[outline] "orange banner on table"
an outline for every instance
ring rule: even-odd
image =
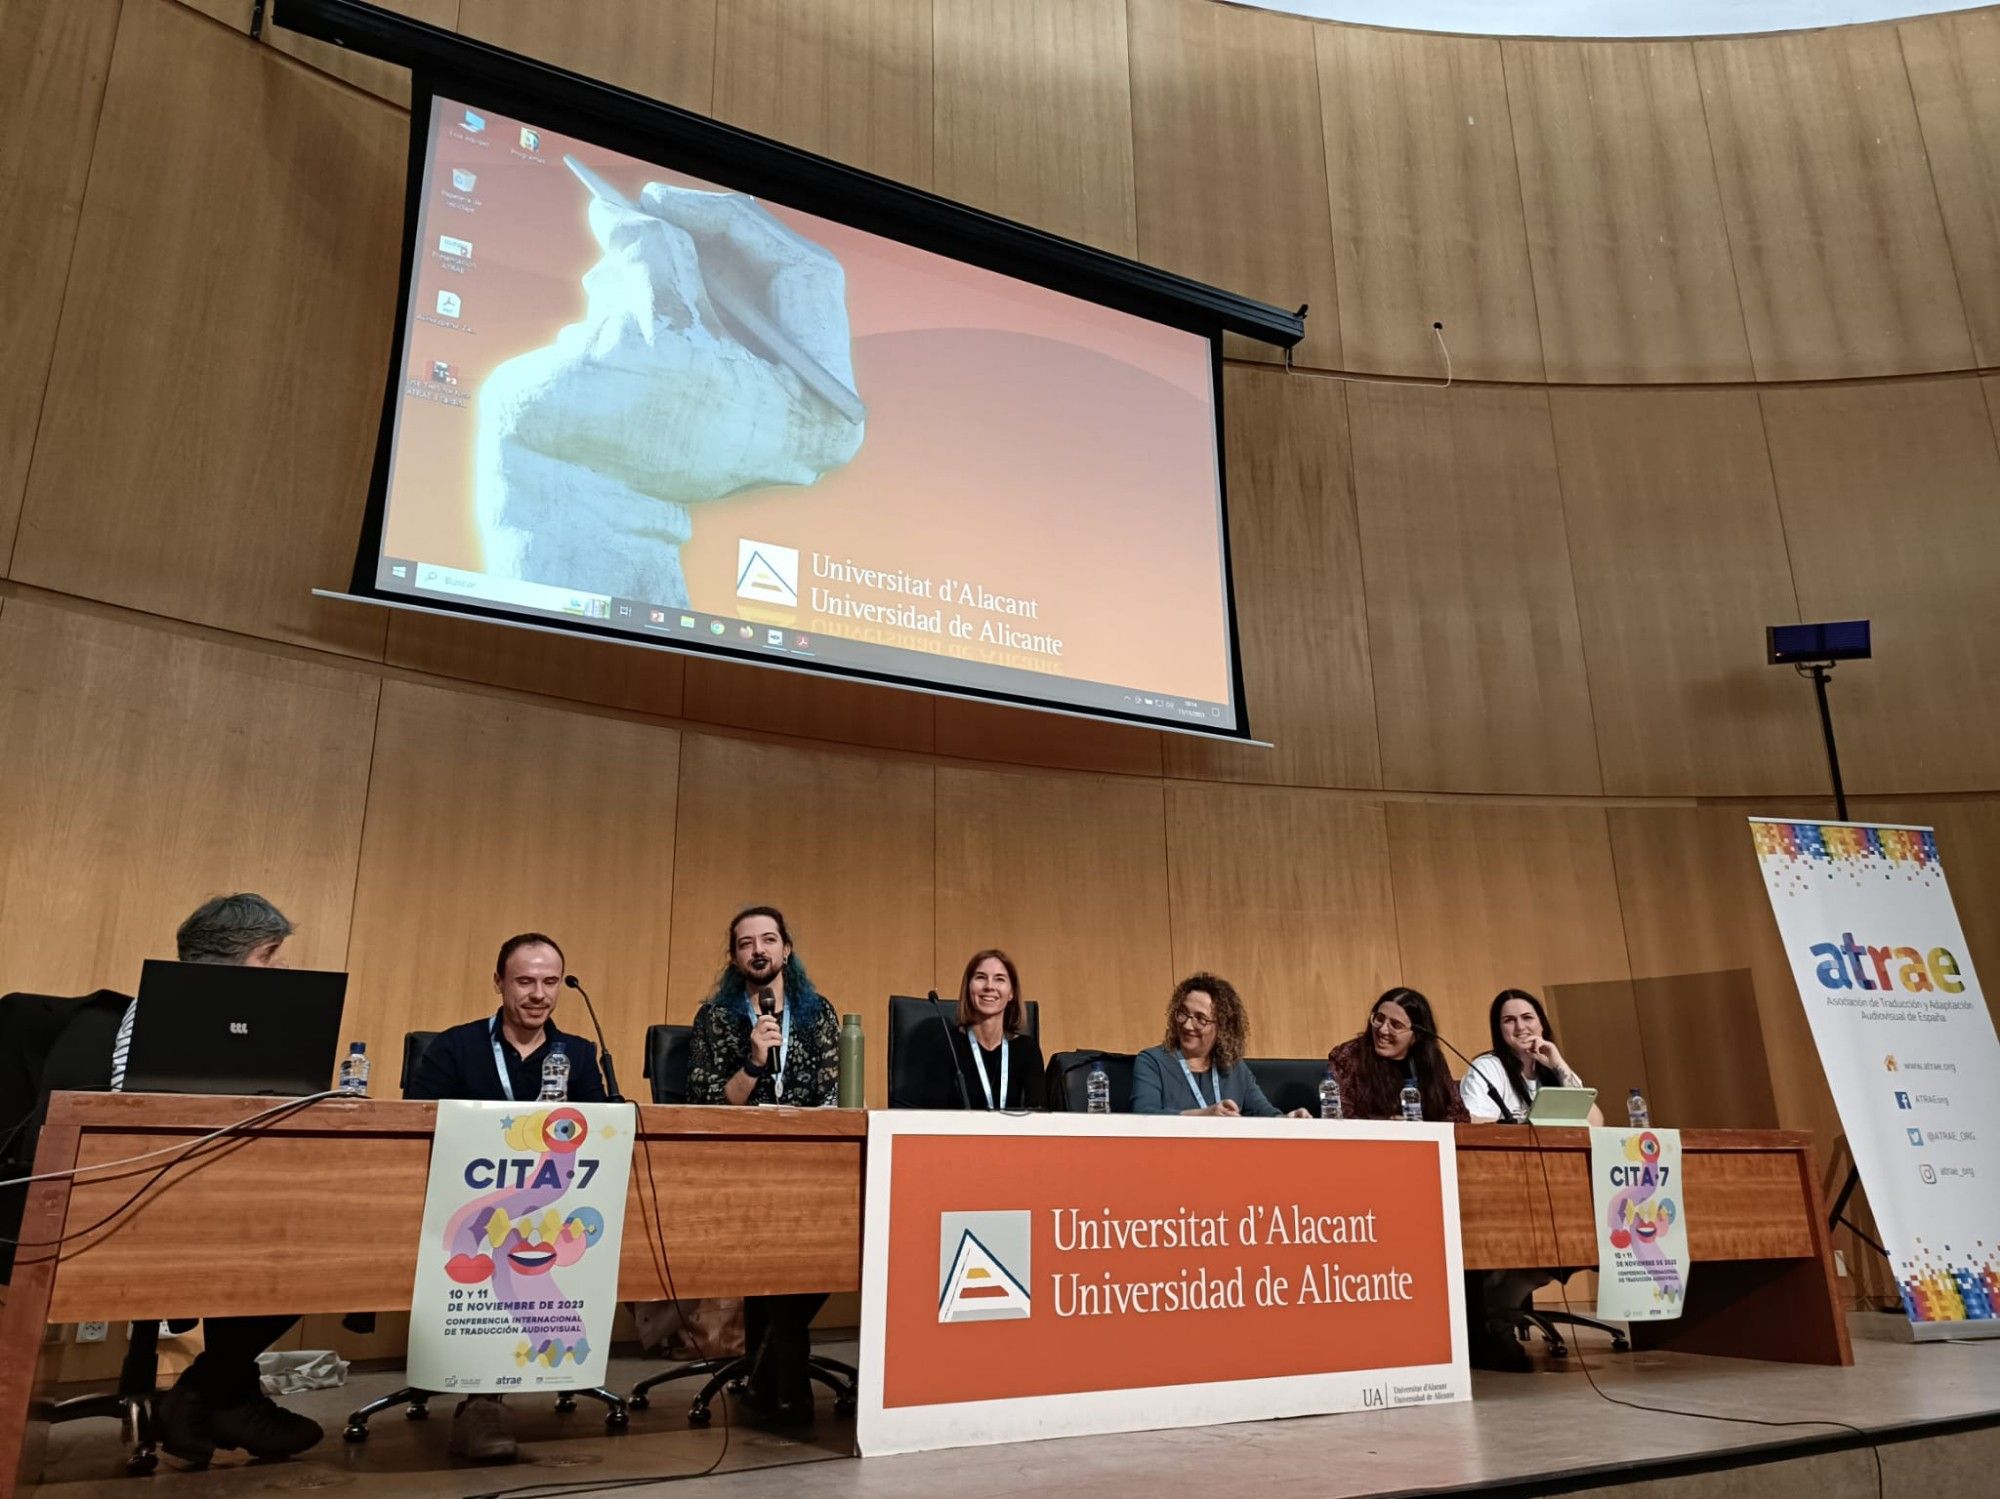
[[[871,1119],[868,1224],[864,1269],[864,1452],[1466,1398],[1455,1165],[1448,1131],[1437,1127],[1288,1121],[894,1114]]]

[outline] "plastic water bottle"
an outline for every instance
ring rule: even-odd
[[[366,1097],[369,1091],[370,1060],[365,1051],[365,1043],[357,1040],[350,1042],[350,1052],[340,1062],[338,1088],[343,1095]]]
[[[552,1044],[542,1066],[540,1101],[567,1101],[570,1071],[570,1060],[567,1054],[565,1043],[559,1041]]]
[[[1421,1122],[1423,1118],[1423,1104],[1420,1091],[1414,1079],[1405,1081],[1400,1094],[1401,1117],[1406,1122]]]
[[[1110,1114],[1110,1087],[1108,1075],[1101,1061],[1094,1061],[1087,1076],[1086,1095],[1086,1111],[1091,1114]]]
[[[1650,1124],[1650,1113],[1647,1101],[1637,1086],[1629,1089],[1627,1102],[1628,1118],[1630,1127],[1636,1129],[1648,1128]]]
[[[839,1108],[847,1109],[865,1108],[865,1040],[860,1015],[850,1013],[843,1016],[837,1049],[839,1073],[837,1096]]]
[[[1343,1107],[1339,1084],[1330,1068],[1319,1084],[1319,1114],[1322,1119],[1339,1119],[1343,1117]]]

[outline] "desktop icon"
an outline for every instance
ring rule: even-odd
[[[391,569],[391,573],[394,578],[401,579],[406,579],[408,570],[405,564],[392,564]]]
[[[462,193],[469,193],[473,191],[476,185],[477,177],[473,171],[455,167],[451,172],[451,179],[454,189]]]
[[[691,615],[683,614],[679,616],[679,624],[681,628],[691,630],[696,628],[696,619]]]
[[[741,639],[748,641],[755,638],[755,628],[747,623],[739,626],[738,634]]]
[[[464,112],[463,121],[463,128],[469,133],[477,134],[485,131],[486,125],[484,117],[472,110],[467,108]]]
[[[538,132],[526,127],[521,127],[519,134],[519,143],[522,149],[531,152],[539,152],[541,144],[541,139]]]
[[[655,625],[664,625],[667,619],[666,611],[659,609],[654,609],[649,612],[650,622]]]
[[[804,650],[810,648],[810,638],[805,635],[801,634],[795,636],[793,640],[793,645],[795,649]]]
[[[721,621],[717,620],[710,623],[710,630],[713,636],[721,637],[725,632],[725,624]]]
[[[436,383],[455,386],[459,383],[457,365],[444,361],[432,361],[432,380]]]
[[[785,633],[782,629],[767,629],[767,644],[776,647],[782,647],[785,643]]]
[[[1903,1091],[1895,1091],[1896,1106],[1901,1110],[1911,1110],[1913,1106],[1910,1093]]]
[[[460,258],[470,258],[473,250],[471,242],[448,235],[440,235],[438,243],[439,253]]]
[[[457,319],[460,315],[462,303],[460,295],[448,290],[440,290],[437,294],[435,306],[439,316]]]

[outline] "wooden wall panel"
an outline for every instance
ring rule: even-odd
[[[669,1020],[689,1023],[725,962],[729,920],[748,904],[772,904],[785,911],[798,953],[816,983],[843,1012],[860,1013],[869,1042],[868,1098],[878,1108],[886,1103],[886,1003],[889,993],[921,993],[932,981],[934,916],[933,769],[926,764],[688,734],[683,753],[677,866],[672,903],[674,942]]]
[[[2000,673],[2000,459],[1978,380],[1957,378],[1881,384],[1850,384],[1765,391],[1760,395],[1802,618],[1810,620],[1870,618],[1874,659],[1837,668],[1830,689],[1844,777],[1850,790],[1905,791],[1989,790],[2000,784],[2000,699],[1976,685]],[[1794,691],[1810,697],[1809,684],[1793,683]]]
[[[2000,362],[2000,10],[1989,9],[1910,22],[1897,28],[1961,293],[1964,301],[1978,364],[1989,367]]]
[[[1502,45],[1547,379],[1566,382],[1745,381],[1753,375],[1692,45],[1686,42],[1509,42]]]
[[[703,114],[710,111],[713,85],[717,0],[678,0],[666,5],[653,0],[460,0],[459,30],[466,35]]]
[[[954,758],[1155,776],[1162,774],[1164,734],[1155,730],[1046,713],[994,703],[939,698],[935,700],[937,753]]]
[[[1613,808],[1608,812],[1627,948],[1636,980],[1748,970],[1780,1127],[1814,1131],[1823,1166],[1839,1128],[1754,854],[1746,819],[1749,815],[1831,817],[1831,802],[1769,801],[1738,806]]]
[[[941,195],[1127,256],[1137,254],[1129,73],[1124,0],[934,0],[933,21],[935,128],[933,186]]]
[[[1727,794],[1796,791],[1821,785],[1823,757],[1811,693],[1764,663],[1763,627],[1799,618],[1756,397],[1752,392],[1558,390],[1550,395],[1604,787],[1609,795]]]
[[[339,668],[178,634],[144,623],[63,610],[16,596],[0,615],[0,841],[0,988],[77,995],[105,985],[132,994],[144,958],[174,956],[174,932],[189,911],[214,894],[249,889],[269,896],[299,927],[289,953],[300,966],[340,968],[346,950],[377,696],[376,679]]]
[[[1599,808],[1467,803],[1392,802],[1387,807],[1389,844],[1403,981],[1430,997],[1444,1033],[1471,1056],[1486,1048],[1490,999],[1504,986],[1543,992],[1551,985],[1614,983],[1629,977],[1605,813]],[[1356,993],[1346,1002],[1346,1036],[1359,1031],[1374,995]]]
[[[714,114],[721,120],[915,186],[931,186],[933,132],[931,0],[722,0],[717,13]]]
[[[7,330],[7,357],[0,361],[0,576],[6,573],[39,422],[121,0],[19,0],[0,11],[0,77],[9,81],[0,98],[0,201],[8,206],[0,218],[0,327]]]
[[[1357,996],[1373,996],[1401,980],[1385,815],[1382,805],[1320,791],[1170,784],[1167,791],[1167,848],[1174,980],[1201,969],[1229,978],[1243,996],[1252,1020],[1251,1055],[1315,1057],[1352,1032]],[[1163,1032],[1164,995],[1154,1017]]]
[[[1634,979],[1636,1014],[1646,1056],[1647,1094],[1653,1120],[1681,1128],[1775,1129],[1781,1127],[1764,1044],[1753,972],[1748,968]],[[1627,1089],[1614,1083],[1601,1089],[1607,1120],[1619,1121]]]
[[[674,893],[679,735],[674,731],[440,687],[392,681],[383,684],[354,912],[347,1032],[369,1040],[384,1092],[393,1096],[404,1031],[440,1028],[491,1013],[499,1004],[490,979],[499,943],[522,930],[553,936],[596,1005],[628,1095],[639,1096],[643,1027],[666,1018],[669,918]],[[589,1035],[589,1019],[577,998],[566,995],[556,1011],[560,1027]]]
[[[288,30],[267,15],[262,33],[265,43],[317,70],[406,109],[411,105],[411,76],[408,69]],[[461,0],[374,0],[381,8],[447,30],[457,30]]]
[[[1349,386],[1348,400],[1384,785],[1401,788],[1589,794],[1601,787],[1546,393],[1536,390],[1473,387],[1449,391],[1410,385]]]
[[[1320,119],[1321,95],[1313,57],[1314,26],[1296,18],[1191,0],[1130,0],[1132,119],[1138,194],[1139,256],[1149,262],[1288,308],[1310,304],[1306,337],[1294,353],[1299,363],[1329,367],[1342,364],[1341,323]],[[1254,341],[1231,339],[1230,353],[1279,362],[1283,351]]]
[[[386,657],[390,664],[458,680],[485,683],[543,695],[606,705],[664,717],[681,716],[686,658],[677,654],[546,631],[523,629],[396,610],[391,612]]]
[[[1225,378],[1230,537],[1247,711],[1254,734],[1274,747],[1236,746],[1168,735],[1164,755],[1168,774],[1181,777],[1327,786],[1374,787],[1381,785],[1361,562],[1353,505],[1345,386],[1337,380],[1232,367]]]
[[[935,972],[940,995],[955,994],[966,958],[983,946],[1007,949],[1020,969],[1024,994],[1041,1005],[1041,1035],[1044,1054],[1084,1046],[1133,1051],[1155,1041],[1173,979],[1168,924],[1164,795],[1160,783],[1072,775],[1023,775],[939,766],[937,771]]]
[[[317,601],[308,591],[348,578],[373,455],[394,302],[405,146],[403,117],[177,5],[141,0],[124,6],[13,570],[16,579],[165,615],[352,653],[380,655],[387,625],[379,612]]]
[[[1338,26],[1316,26],[1343,343],[1347,367],[1428,376],[1446,374],[1432,324],[1442,320],[1457,378],[1540,380],[1544,370],[1500,44],[1493,40]]]
[[[714,660],[691,659],[686,663],[685,712],[689,718],[756,730],[886,748],[928,751],[934,743],[934,699],[922,693]]]
[[[1962,368],[1972,361],[1966,320],[1896,32],[1892,27],[1852,27],[1826,31],[1698,42],[1696,50],[1732,251],[1757,377],[1768,381]]]

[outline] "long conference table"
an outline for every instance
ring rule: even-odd
[[[47,1324],[179,1317],[406,1310],[410,1306],[435,1111],[431,1103],[345,1098],[320,1101],[184,1154],[171,1150],[270,1107],[269,1099],[59,1093],[39,1142],[37,1173],[83,1169],[85,1178],[42,1181],[31,1187],[0,1327],[0,1499],[33,1481],[40,1464],[32,1426],[54,1362],[44,1356]],[[621,1299],[637,1301],[859,1289],[867,1112],[641,1106],[618,1285]],[[1852,1364],[1810,1137],[1789,1131],[1684,1130],[1682,1200],[1694,1270],[1682,1318],[1631,1327],[1635,1346],[1794,1362]],[[1467,1270],[1597,1263],[1587,1130],[1460,1126],[1456,1135],[1463,1256]],[[108,1173],[89,1169],[163,1149],[164,1155]]]

